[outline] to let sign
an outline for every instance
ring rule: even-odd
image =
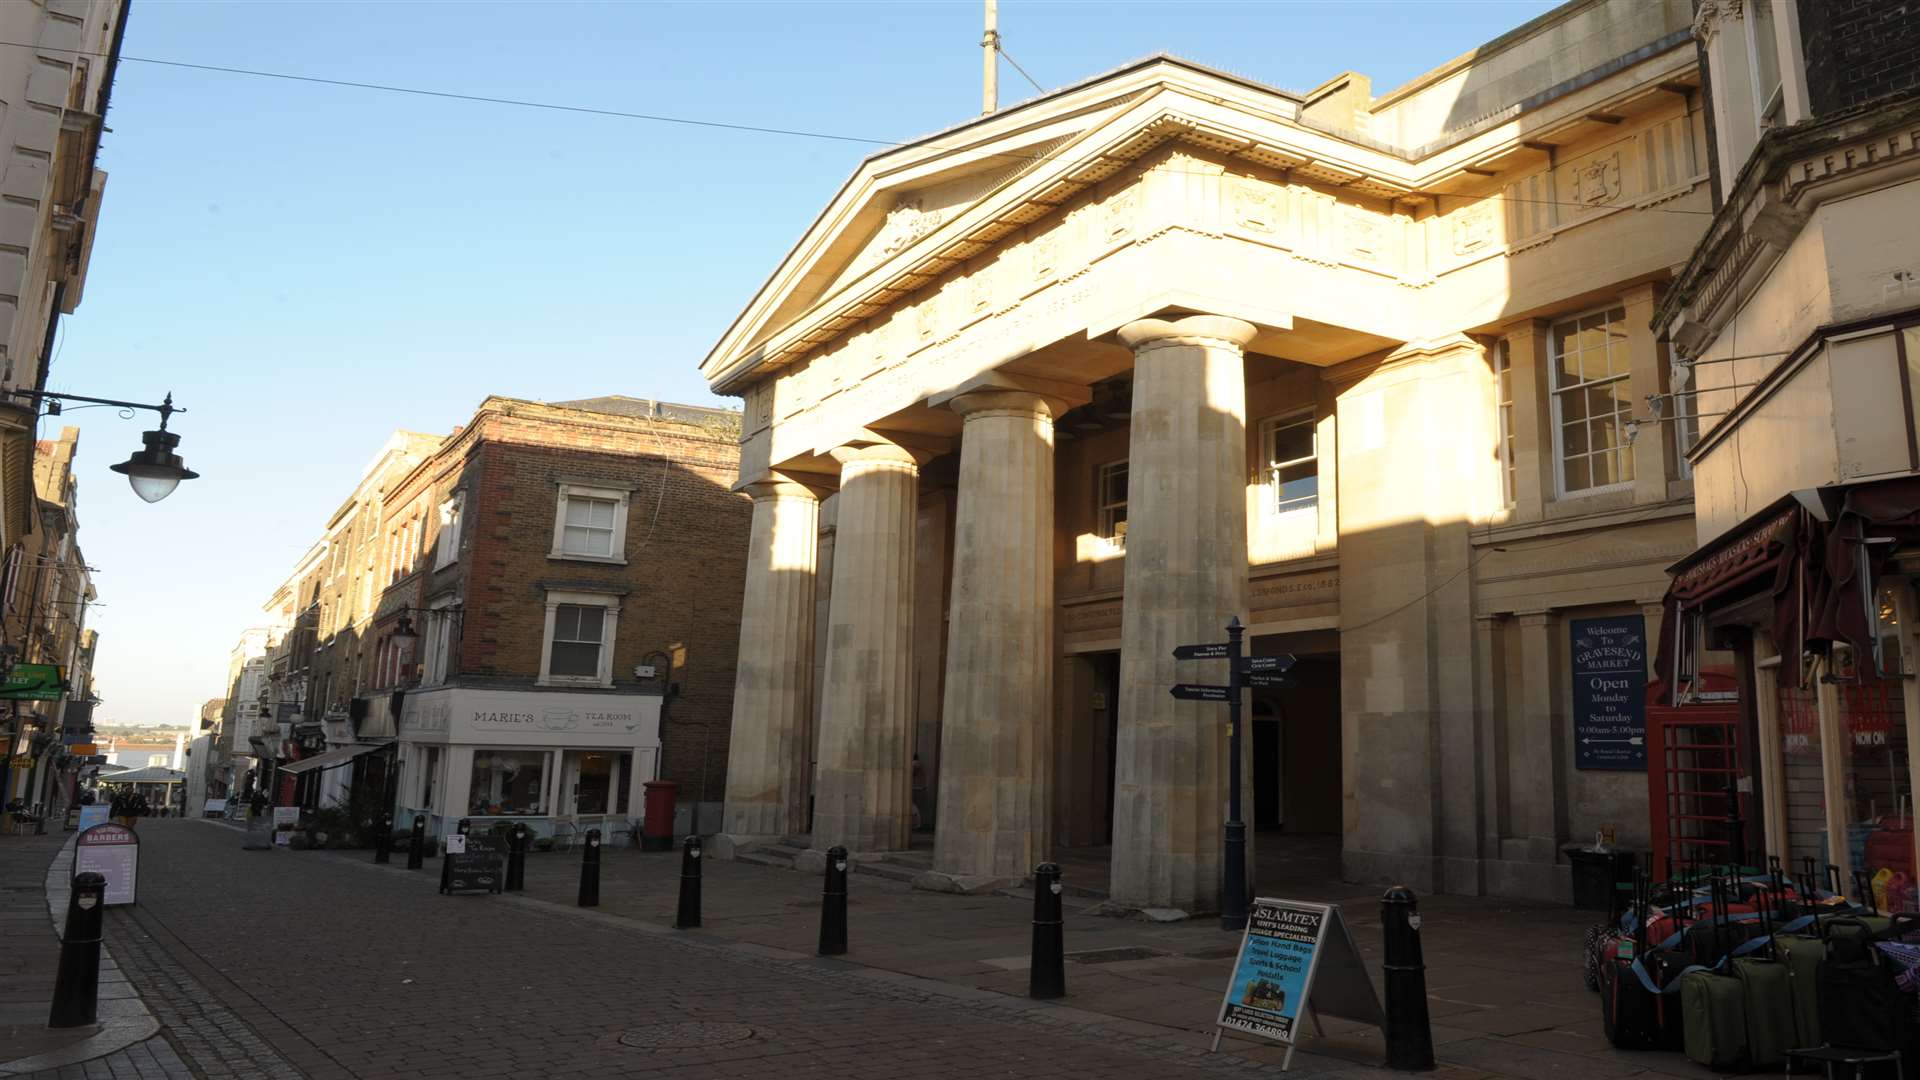
[[[1572,692],[1576,768],[1602,770],[1639,770],[1645,768],[1645,698],[1647,651],[1644,617],[1634,616],[1570,620]]]

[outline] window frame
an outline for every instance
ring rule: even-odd
[[[433,570],[440,570],[458,561],[464,515],[465,491],[457,490],[441,503],[439,510],[440,528],[437,534]]]
[[[421,686],[439,686],[445,683],[451,656],[457,597],[448,596],[429,601],[424,620],[426,624],[422,637]]]
[[[1562,355],[1558,352],[1557,336],[1560,329],[1595,315],[1603,315],[1608,332],[1609,368],[1611,372],[1612,347],[1611,328],[1617,324],[1624,328],[1626,304],[1615,299],[1609,303],[1550,320],[1547,331],[1549,417],[1552,428],[1554,459],[1554,488],[1556,499],[1583,498],[1631,489],[1635,481],[1630,443],[1624,441],[1624,422],[1620,423],[1623,439],[1620,445],[1626,477],[1607,484],[1568,489],[1566,472],[1565,425],[1562,402],[1569,393],[1623,383],[1632,389],[1631,352],[1627,353],[1626,362],[1619,374],[1610,376],[1604,381],[1584,381],[1572,386],[1560,386]],[[1591,461],[1595,455],[1590,445],[1581,455]],[[1625,416],[1631,420],[1631,402],[1630,398]],[[1590,424],[1593,418],[1587,415],[1581,422]],[[1612,415],[1621,415],[1618,409]]]
[[[1109,479],[1117,474],[1127,474],[1128,492],[1130,496],[1130,482],[1129,459],[1124,458],[1101,464],[1096,468],[1095,495],[1096,533],[1111,549],[1125,550],[1125,514],[1129,501],[1126,496],[1116,501],[1109,500]],[[1118,510],[1121,516],[1116,520],[1113,515]]]
[[[631,490],[563,482],[559,484],[555,504],[551,549],[548,557],[552,559],[622,565],[626,564],[626,533]],[[565,550],[566,516],[569,500],[574,498],[613,501],[614,506],[610,552],[607,556]]]
[[[1275,516],[1310,510],[1317,513],[1319,506],[1319,476],[1318,429],[1319,417],[1315,408],[1308,407],[1262,419],[1259,430],[1261,453],[1267,486],[1271,489],[1265,503],[1266,513]],[[1281,506],[1281,482],[1278,474],[1280,469],[1310,461],[1314,463],[1315,491],[1309,500],[1297,500],[1291,505]],[[1308,428],[1313,449],[1310,455],[1281,462],[1275,461],[1277,436],[1280,431],[1301,426]]]
[[[1511,338],[1501,338],[1496,342],[1494,352],[1494,389],[1496,401],[1496,427],[1501,468],[1501,485],[1504,508],[1514,508],[1517,504],[1517,458],[1515,442],[1515,405]]]
[[[611,688],[613,684],[613,656],[617,641],[617,625],[622,599],[616,594],[556,590],[546,593],[544,628],[541,647],[540,673],[535,685],[550,686],[581,686]],[[558,607],[563,605],[603,607],[602,636],[596,674],[592,676],[556,675],[551,671]]]

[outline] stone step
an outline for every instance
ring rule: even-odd
[[[895,863],[889,860],[873,861],[853,860],[852,869],[862,874],[871,875],[902,882],[911,883],[925,868]]]

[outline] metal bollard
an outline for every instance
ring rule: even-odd
[[[442,872],[440,886],[440,892],[444,894],[450,892],[451,878],[451,854],[443,849],[441,853],[442,865]],[[456,831],[458,835],[465,836],[470,833],[471,825],[470,819],[462,818],[457,822]]]
[[[411,844],[407,861],[407,869],[412,870],[422,869],[424,856],[426,822],[424,815],[416,815],[411,825],[410,834]]]
[[[94,1024],[97,1019],[99,965],[103,923],[105,877],[89,871],[73,877],[48,1027],[69,1028]]]
[[[848,853],[845,847],[836,845],[827,850],[818,956],[844,955],[847,950],[847,899]]]
[[[1382,901],[1384,955],[1387,1068],[1405,1071],[1428,1071],[1436,1067],[1425,983],[1423,954],[1419,936],[1420,922],[1415,894],[1403,885],[1389,888]]]
[[[391,857],[391,836],[393,820],[391,813],[383,813],[376,821],[375,853],[373,861],[377,864],[389,864]]]
[[[1044,861],[1034,869],[1034,906],[1029,996],[1035,999],[1056,999],[1065,995],[1061,868],[1056,864]]]
[[[599,894],[601,831],[596,828],[588,830],[586,842],[584,846],[577,905],[583,907],[596,907],[599,903]]]
[[[510,834],[504,886],[505,891],[524,891],[524,868],[528,837],[528,831],[525,823],[515,823]]]
[[[697,928],[701,926],[701,866],[702,848],[698,837],[690,835],[685,840],[677,912],[674,925],[676,929]]]

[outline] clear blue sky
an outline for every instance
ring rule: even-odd
[[[43,421],[42,434],[80,425],[81,539],[104,606],[94,610],[103,722],[187,723],[204,699],[224,695],[227,654],[393,428],[446,431],[489,393],[553,400],[608,393],[709,402],[695,365],[866,152],[860,144],[561,113],[129,63],[121,65],[101,161],[110,175],[83,305],[63,323],[50,389],[155,402],[169,389],[189,411],[175,420],[187,463],[204,474],[158,505],[141,504],[107,466],[130,453],[152,414],[128,422],[101,408]],[[980,0],[939,3],[216,2],[133,0],[126,55],[902,141],[978,112]],[[1295,91],[1350,68],[1366,72],[1381,93],[1551,8],[1544,2],[1052,3],[1000,0],[1006,51],[1049,90],[1163,50]],[[1002,102],[1031,96],[1033,87],[1003,64]]]

